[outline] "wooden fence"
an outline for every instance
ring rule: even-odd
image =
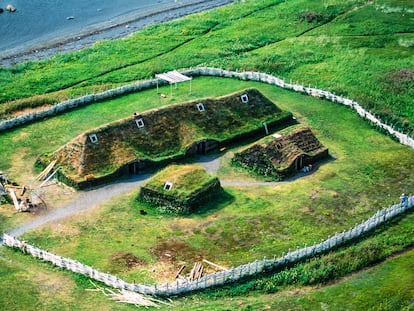
[[[335,233],[335,235],[314,245],[301,248],[293,251],[289,250],[287,254],[277,258],[258,260],[227,270],[206,275],[191,282],[186,279],[178,279],[172,283],[148,285],[129,283],[117,277],[107,273],[103,273],[90,266],[85,265],[77,261],[56,255],[33,246],[17,239],[5,233],[2,238],[2,243],[13,248],[18,248],[34,257],[51,263],[59,267],[84,275],[114,288],[124,289],[144,294],[163,296],[167,296],[183,294],[237,281],[243,278],[278,268],[282,268],[289,264],[297,262],[313,256],[319,254],[326,252],[347,242],[357,238],[393,218],[404,213],[408,210],[414,207],[414,196],[411,194],[405,204],[396,204],[390,207],[381,210],[367,220],[342,233]]]
[[[298,84],[288,83],[281,79],[266,73],[254,72],[237,72],[218,68],[206,67],[199,67],[199,68],[182,71],[183,74],[190,76],[212,76],[230,78],[236,78],[242,80],[246,80],[257,81],[274,85],[282,88],[291,90],[312,96],[322,98],[345,105],[353,109],[362,117],[388,132],[391,135],[397,138],[401,144],[414,148],[414,139],[408,135],[401,132],[389,125],[385,123],[372,113],[366,110],[360,105],[356,101],[336,95],[333,93],[319,89],[305,86]],[[156,79],[151,80],[142,81],[112,89],[99,93],[68,100],[62,102],[49,108],[43,110],[25,114],[11,119],[0,121],[0,132],[15,127],[47,117],[55,115],[74,108],[120,96],[139,91],[156,87],[157,83],[161,85],[167,83]]]

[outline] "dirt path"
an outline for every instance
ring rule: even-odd
[[[90,209],[116,196],[128,193],[136,189],[143,184],[152,174],[146,174],[144,175],[137,175],[125,180],[118,181],[118,182],[94,189],[80,192],[80,195],[70,202],[63,206],[54,209],[49,212],[41,214],[29,222],[8,232],[12,236],[18,237],[26,232],[44,225],[50,222],[56,221],[86,210]],[[249,181],[243,180],[219,180],[223,186],[240,187],[249,187],[274,186],[282,183],[286,183],[311,174],[299,172],[296,175],[282,182]],[[205,155],[199,156],[195,163],[202,165],[210,174],[216,174],[220,167],[220,163],[224,154],[218,155]],[[315,172],[318,167],[326,161],[323,161],[315,167]]]
[[[129,179],[95,189],[81,192],[80,196],[74,200],[63,206],[55,209],[49,213],[41,214],[28,223],[12,230],[8,233],[16,237],[21,235],[26,232],[41,226],[47,223],[61,219],[92,208],[106,201],[115,196],[127,193],[137,188],[145,182],[151,175],[141,175],[139,176],[135,176]]]
[[[86,210],[90,209],[116,196],[128,193],[136,189],[143,184],[152,174],[146,174],[144,175],[136,175],[126,180],[122,180],[118,182],[101,187],[81,192],[79,196],[67,204],[61,207],[58,207],[48,212],[41,214],[29,222],[8,232],[12,236],[18,237],[26,232],[44,225],[50,222],[56,221]],[[212,174],[216,173],[220,166],[220,157],[207,155],[198,157],[197,163],[202,164],[208,172]]]
[[[29,222],[8,232],[10,234],[16,237],[20,236],[26,232],[44,225],[50,222],[53,222],[92,208],[116,196],[128,193],[136,189],[143,184],[152,174],[147,174],[145,175],[136,175],[126,180],[122,180],[118,182],[101,187],[85,191],[80,192],[80,195],[68,203],[62,206],[41,214],[34,218]],[[214,174],[216,173],[220,166],[220,157],[208,155],[198,157],[197,163],[202,164],[209,173]]]

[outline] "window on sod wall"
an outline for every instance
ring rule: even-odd
[[[166,182],[165,182],[164,186],[164,190],[168,190],[167,191],[171,190],[172,186],[173,188],[173,183],[168,181]]]
[[[142,118],[138,119],[135,120],[135,121],[138,128],[143,128],[145,126],[144,122]]]
[[[247,94],[242,94],[244,95],[240,95],[242,96],[240,97],[242,102],[246,104],[249,103],[249,99]]]
[[[96,134],[91,134],[90,133],[89,138],[92,143],[96,143],[98,142],[98,138]]]
[[[200,112],[204,112],[205,111],[205,107],[204,107],[203,103],[198,103],[197,106],[198,111]]]

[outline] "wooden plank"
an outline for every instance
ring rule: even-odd
[[[17,198],[15,191],[12,189],[8,189],[9,192],[11,197],[12,197],[13,202],[16,210],[19,211],[20,211],[20,208]]]
[[[45,183],[46,183],[56,174],[59,169],[59,166],[47,179],[43,181],[39,187],[39,188],[43,187]]]
[[[183,270],[184,270],[185,266],[186,265],[183,265],[176,274],[175,278],[177,279],[180,275]]]
[[[229,269],[214,263],[205,259],[203,259],[203,263],[204,262],[216,268],[220,269],[224,271],[229,270]]]
[[[53,168],[56,163],[56,160],[54,160],[36,177],[36,180],[40,180],[38,181],[45,179],[46,177],[50,172]]]
[[[197,279],[201,278],[203,273],[204,268],[200,263],[199,269],[197,273],[196,278]]]

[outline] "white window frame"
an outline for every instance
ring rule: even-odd
[[[92,143],[97,143],[99,141],[97,135],[98,134],[89,134],[89,138]]]
[[[199,112],[205,112],[205,108],[203,103],[199,103],[196,105]]]
[[[164,186],[164,190],[167,190],[168,191],[172,189],[173,185],[173,183],[169,181],[165,182]]]
[[[145,122],[144,124],[143,118],[138,118],[140,119],[136,119],[135,122],[138,128],[141,128],[145,127]]]
[[[249,103],[249,99],[248,94],[244,94],[240,96],[241,101],[246,104]]]

